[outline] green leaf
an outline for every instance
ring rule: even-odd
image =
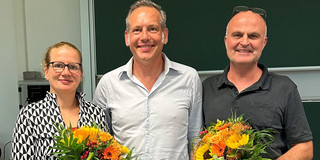
[[[131,160],[131,158],[134,147],[129,151],[129,152],[125,158],[125,160]]]
[[[93,159],[94,153],[90,152],[89,152],[89,154],[87,158],[87,160],[91,160],[92,157]]]

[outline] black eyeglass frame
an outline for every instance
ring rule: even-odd
[[[253,7],[243,6],[236,6],[235,8],[234,6],[232,13],[231,17],[232,17],[236,14],[243,11],[251,11],[258,14],[266,21],[267,19],[267,13],[264,9],[260,8]]]
[[[82,67],[82,64],[80,63],[74,62],[67,64],[63,63],[65,62],[58,61],[54,61],[52,62],[51,62],[47,65],[51,65],[49,64],[53,65],[55,63],[60,63],[64,65],[63,70],[61,71],[57,71],[52,65],[52,69],[53,68],[55,72],[62,73],[65,69],[66,65],[67,66],[69,71],[72,73],[78,73],[80,69],[81,71]],[[79,66],[79,70],[78,68],[77,72],[71,71],[73,69],[70,70],[69,66],[71,65],[69,64],[78,64]]]

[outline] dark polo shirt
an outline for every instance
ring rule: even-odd
[[[272,144],[273,148],[268,148],[268,153],[270,154],[270,158],[277,158],[289,150],[288,145],[309,141],[313,139],[311,131],[306,117],[301,99],[296,86],[287,76],[283,76],[268,72],[267,67],[258,63],[258,67],[264,72],[258,82],[247,88],[240,93],[238,91],[234,84],[227,79],[227,74],[229,70],[230,66],[227,67],[222,74],[207,78],[203,83],[203,106],[205,123],[205,127],[207,127],[218,119],[225,120],[231,116],[232,112],[236,112],[237,115],[244,114],[244,119],[248,120],[252,127],[258,130],[269,128],[275,129],[278,133],[274,134],[275,139]]]

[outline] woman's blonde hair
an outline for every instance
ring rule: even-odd
[[[48,47],[46,52],[42,61],[42,66],[43,70],[49,66],[50,64],[51,59],[50,58],[50,54],[52,49],[59,48],[64,46],[68,46],[76,50],[77,51],[80,58],[80,62],[78,63],[82,64],[82,55],[79,49],[74,45],[68,42],[66,42],[62,41],[62,42],[57,43],[52,46]],[[82,66],[81,69],[82,71]]]

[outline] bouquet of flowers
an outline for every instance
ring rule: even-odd
[[[255,160],[264,160],[268,158],[261,158],[261,153],[266,153],[265,148],[273,141],[273,137],[270,133],[274,131],[270,129],[256,131],[249,126],[243,118],[243,114],[238,117],[236,115],[232,115],[232,117],[227,119],[227,121],[220,121],[218,118],[217,123],[212,123],[210,127],[200,133],[200,137],[194,139],[193,142],[197,144],[193,145],[192,143],[193,151],[193,160],[234,160],[238,159]]]
[[[57,130],[60,135],[54,136],[55,144],[53,148],[57,150],[52,154],[60,160],[72,160],[76,159],[85,160],[131,160],[132,149],[131,151],[126,147],[121,145],[108,133],[99,128],[95,123],[93,126],[94,127],[84,126],[78,129],[72,130],[71,127],[66,129],[60,124],[56,126]]]

